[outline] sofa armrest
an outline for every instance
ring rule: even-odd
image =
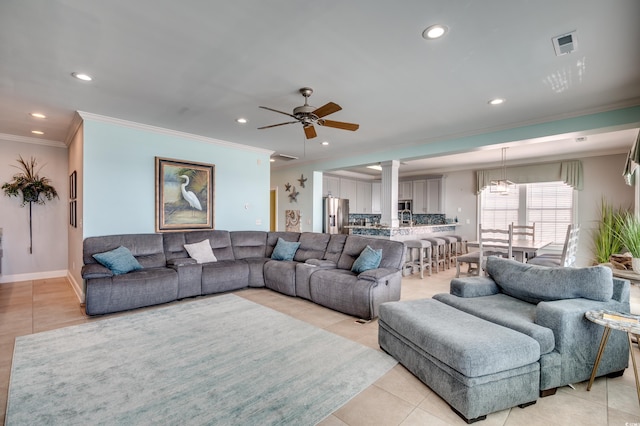
[[[482,277],[477,277],[453,278],[450,284],[450,294],[460,297],[466,297],[464,298],[487,296],[497,294],[500,292],[499,287],[491,277]]]
[[[629,280],[617,278],[613,277],[613,292],[612,299],[621,302],[629,302],[630,298],[630,284]]]
[[[395,274],[397,270],[386,268],[378,268],[369,270],[359,273],[358,278],[360,280],[364,280],[372,282],[378,282],[388,276]]]
[[[555,350],[561,353],[568,351],[581,358],[585,348],[597,347],[603,328],[595,324],[585,318],[585,312],[592,310],[612,310],[622,312],[629,312],[629,305],[624,303],[615,301],[603,302],[580,298],[542,302],[538,303],[535,313],[535,324],[552,329],[555,339]]]
[[[336,262],[328,260],[316,259],[309,259],[305,261],[305,264],[318,267],[322,269],[335,269],[337,266]]]
[[[96,263],[94,264],[88,264],[83,266],[81,270],[81,275],[83,279],[108,278],[114,276],[111,270],[100,264]]]
[[[170,267],[177,267],[187,265],[197,264],[196,260],[192,258],[176,258],[167,261],[167,266]]]

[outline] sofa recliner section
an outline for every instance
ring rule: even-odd
[[[90,315],[104,314],[167,302],[188,297],[232,291],[248,287],[265,287],[287,295],[301,297],[335,310],[364,319],[371,319],[377,316],[379,304],[400,299],[401,269],[405,254],[404,243],[359,236],[335,235],[315,233],[213,230],[154,234],[117,235],[87,238],[84,242],[82,275],[86,283],[86,312]],[[120,246],[127,247],[144,268],[115,277],[109,269],[96,262],[92,255],[115,249]],[[357,274],[349,270],[366,245],[383,250],[379,268]],[[217,261],[200,264],[190,257],[184,245],[198,243],[207,239]],[[293,260],[273,260],[271,256],[279,238],[300,243]],[[322,276],[314,281],[314,276],[321,272]],[[129,282],[133,285],[115,285]]]

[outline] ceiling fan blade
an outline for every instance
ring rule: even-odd
[[[289,124],[298,123],[298,121],[292,121],[290,122],[286,122],[272,125],[260,127],[257,129],[263,129],[275,127]]]
[[[329,120],[318,120],[318,124],[328,127],[336,128],[346,130],[354,131],[359,129],[359,125],[358,124],[342,122],[335,121]]]
[[[298,119],[294,115],[284,112],[267,107],[263,106],[259,106],[259,108],[265,109],[268,110],[282,114]]]
[[[317,137],[317,135],[315,129],[313,125],[306,125],[308,126],[304,126],[304,129],[305,135],[307,139],[311,139]]]
[[[336,112],[341,110],[342,109],[339,105],[332,102],[330,102],[318,108],[314,111],[313,112],[316,116],[320,118]]]

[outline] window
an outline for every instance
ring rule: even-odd
[[[534,223],[536,224],[536,240],[551,240],[558,244],[563,244],[565,239],[567,227],[574,221],[574,189],[563,182],[544,182],[540,183],[521,184],[511,188],[507,194],[491,193],[489,187],[485,188],[481,194],[480,223],[483,228],[495,228],[506,229],[512,223],[524,225]]]

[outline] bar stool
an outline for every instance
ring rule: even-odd
[[[452,234],[447,236],[453,237],[457,239],[457,243],[456,248],[457,255],[461,255],[469,253],[468,252],[467,242],[469,241],[460,235],[455,234]]]
[[[432,272],[431,258],[432,256],[432,247],[430,242],[425,240],[411,240],[403,242],[407,248],[407,254],[409,258],[403,266],[403,277],[406,268],[411,268],[413,274],[413,268],[418,268],[420,272],[420,278],[424,279],[424,268],[428,268],[428,275],[431,276]],[[417,250],[417,256],[415,255]]]
[[[457,248],[458,242],[457,238],[453,236],[441,236],[440,238],[446,241],[446,249],[447,269],[451,268],[452,263],[455,263],[455,259],[457,258],[458,254]]]
[[[431,260],[435,265],[435,272],[438,273],[440,269],[440,263],[442,263],[443,270],[446,269],[446,249],[448,242],[441,238],[437,237],[426,237],[421,240],[425,240],[431,243],[432,251],[432,255]]]

